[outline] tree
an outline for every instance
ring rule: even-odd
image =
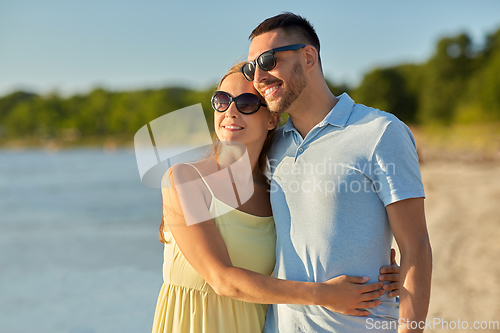
[[[469,37],[464,33],[454,38],[443,38],[438,42],[435,54],[431,58],[424,66],[424,83],[420,100],[419,119],[421,123],[434,123],[451,124],[454,118],[454,114],[459,102],[466,91],[468,80],[473,72],[475,63],[473,57],[471,41]]]
[[[353,92],[353,96],[356,101],[394,114],[400,119],[405,122],[414,123],[416,119],[417,103],[418,97],[417,92],[412,90],[410,84],[410,76],[412,73],[416,77],[413,71],[417,71],[418,67],[405,66],[407,67],[392,67],[381,69],[376,69],[365,75],[359,87]]]

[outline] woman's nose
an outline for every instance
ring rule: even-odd
[[[225,117],[230,118],[236,118],[239,114],[239,112],[236,107],[235,102],[232,102],[228,109],[225,112]]]

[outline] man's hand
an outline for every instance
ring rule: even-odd
[[[400,272],[400,268],[395,261],[396,253],[394,249],[391,249],[391,265],[382,267],[380,270],[381,275],[379,275],[379,281],[388,281],[392,283],[383,284],[383,289],[388,292],[388,297],[394,297],[399,296],[399,288]]]
[[[349,276],[343,275],[324,282],[318,292],[318,296],[320,300],[319,305],[336,312],[348,315],[359,316],[366,316],[370,313],[363,309],[375,307],[380,305],[381,301],[376,299],[382,295],[385,291],[382,287],[382,282],[378,282],[365,284],[369,279],[368,277]]]

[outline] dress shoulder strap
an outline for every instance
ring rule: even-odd
[[[192,164],[188,163],[183,163],[192,166],[197,172],[199,175],[201,179],[209,191],[212,197],[214,197],[214,194],[212,190],[206,181],[201,173],[197,167]]]

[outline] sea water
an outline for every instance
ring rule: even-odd
[[[141,183],[134,153],[123,149],[108,154],[101,149],[70,149],[55,153],[41,150],[26,150],[18,151],[0,150],[0,332],[12,333],[23,332],[51,333],[60,332],[83,333],[103,332],[137,333],[150,331],[158,294],[162,281],[162,244],[158,241],[157,234],[161,218],[161,190],[146,187]]]

